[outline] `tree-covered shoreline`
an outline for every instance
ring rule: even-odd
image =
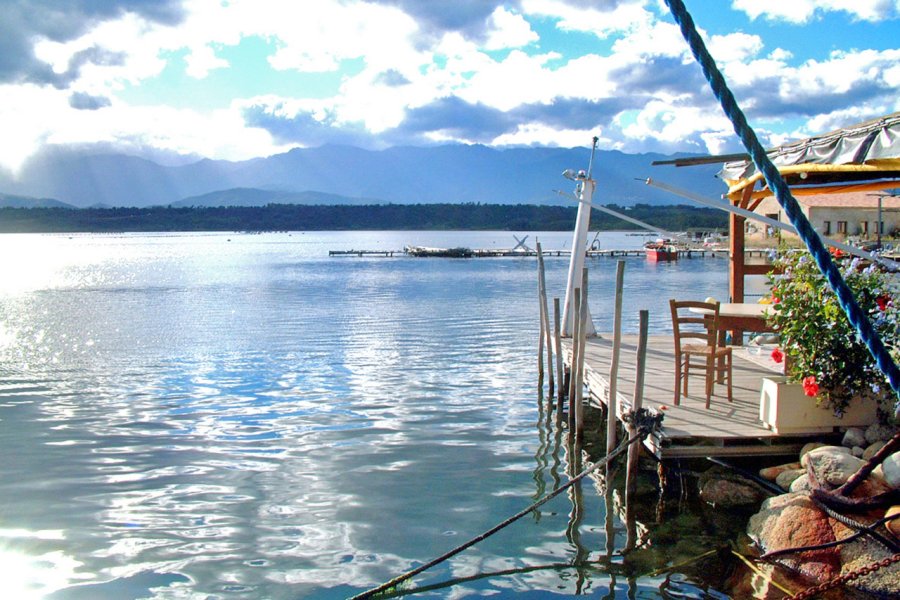
[[[259,207],[186,207],[114,208],[0,208],[0,233],[148,232],[153,231],[313,231],[336,230],[472,230],[561,231],[573,229],[576,215],[576,207],[526,205],[475,204],[445,204],[305,205],[272,204]],[[654,206],[640,204],[630,207],[608,207],[663,229],[681,231],[689,228],[720,229],[727,227],[727,214],[716,209],[681,205]],[[590,227],[594,230],[636,230],[637,226],[594,209]]]

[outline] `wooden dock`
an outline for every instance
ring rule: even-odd
[[[535,257],[537,252],[533,250],[511,249],[473,249],[469,255],[453,257],[497,258],[508,257]],[[389,257],[407,255],[413,255],[403,250],[329,250],[329,256],[354,256],[358,257],[371,256]],[[645,252],[643,248],[635,249],[607,249],[587,250],[585,254],[587,258],[612,258],[633,256],[635,257],[644,256]],[[699,248],[695,249],[678,249],[678,258],[689,258],[727,257],[728,251],[722,249]],[[568,257],[572,253],[569,249],[542,250],[543,257]],[[431,255],[423,253],[415,256],[445,256],[437,253]]]
[[[649,336],[643,396],[643,407],[660,410],[665,414],[661,434],[649,437],[644,445],[660,459],[701,457],[752,456],[796,454],[810,438],[821,439],[823,434],[815,433],[780,436],[767,429],[758,418],[762,378],[779,374],[773,365],[766,365],[767,356],[752,357],[749,347],[735,347],[733,367],[733,403],[728,403],[725,385],[715,385],[710,409],[706,409],[702,375],[692,377],[688,395],[682,395],[680,406],[673,406],[675,361],[672,335]],[[589,402],[595,406],[606,405],[608,401],[608,383],[612,346],[611,334],[587,339],[585,355],[585,383],[589,390]],[[620,410],[630,410],[634,387],[637,335],[623,336],[622,341],[617,392]],[[572,339],[565,339],[563,354],[568,364]]]
[[[355,256],[359,257],[368,256],[376,256],[391,257],[395,254],[402,254],[402,251],[384,250],[329,250],[329,256]]]

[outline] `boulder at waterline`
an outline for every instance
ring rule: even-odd
[[[900,505],[894,505],[885,512],[885,517],[896,516],[896,518],[887,522],[886,527],[891,534],[900,539]]]
[[[810,459],[810,455],[818,452],[841,453],[851,456],[850,449],[842,446],[827,445],[823,444],[818,444],[816,447],[812,448],[807,452],[802,454],[800,460],[801,464],[805,469]]]
[[[862,447],[868,446],[865,436],[865,429],[858,427],[852,427],[847,429],[843,437],[841,446],[852,448],[857,446]]]
[[[877,441],[868,446],[865,450],[863,454],[862,459],[867,461],[879,451],[886,443],[886,441]]]
[[[699,479],[700,496],[703,501],[717,507],[754,507],[759,505],[769,494],[760,486],[756,483],[719,467],[715,467],[703,473]]]
[[[759,474],[760,477],[769,481],[776,481],[780,474],[785,471],[801,469],[801,465],[798,461],[786,464],[760,469]]]
[[[789,493],[770,498],[763,502],[760,512],[750,518],[747,533],[764,551],[769,551],[828,543],[835,541],[834,533],[826,515],[817,508],[805,493]],[[840,573],[840,551],[836,547],[787,555],[780,560],[785,565],[817,581],[824,581]]]
[[[881,544],[867,536],[863,536],[840,546],[841,574],[846,575],[885,559],[891,557],[892,553]],[[873,573],[862,576],[852,582],[853,587],[869,593],[894,597],[900,592],[900,563],[896,563],[882,568]],[[831,520],[836,539],[844,539],[854,534],[854,530],[835,520]],[[870,524],[874,519],[857,518],[863,523]]]
[[[797,469],[785,470],[778,475],[775,481],[777,485],[786,490],[789,489],[793,482],[802,476],[806,476],[806,469]]]
[[[811,469],[819,483],[834,486],[842,485],[866,463],[862,460],[849,454],[848,449],[843,447],[827,446],[812,451],[806,455],[807,466]]]
[[[881,465],[884,478],[887,485],[894,489],[900,489],[900,451],[887,457]]]
[[[865,434],[866,441],[871,444],[880,441],[886,441],[891,439],[895,433],[895,429],[891,426],[879,423],[875,423],[866,429]]]

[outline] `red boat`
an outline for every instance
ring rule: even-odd
[[[646,254],[647,260],[654,262],[673,261],[678,259],[678,248],[665,240],[658,240],[655,242],[649,242],[644,245]]]

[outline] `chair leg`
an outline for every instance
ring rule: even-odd
[[[732,354],[729,352],[726,357],[727,373],[727,396],[729,402],[733,402],[732,388],[733,376],[733,365]]]
[[[706,369],[705,387],[706,397],[706,409],[710,409],[710,404],[715,375],[715,364],[716,360],[715,356],[711,355],[707,358]]]
[[[681,386],[681,361],[680,357],[676,357],[675,382],[674,395],[674,405],[677,406],[680,404]]]

